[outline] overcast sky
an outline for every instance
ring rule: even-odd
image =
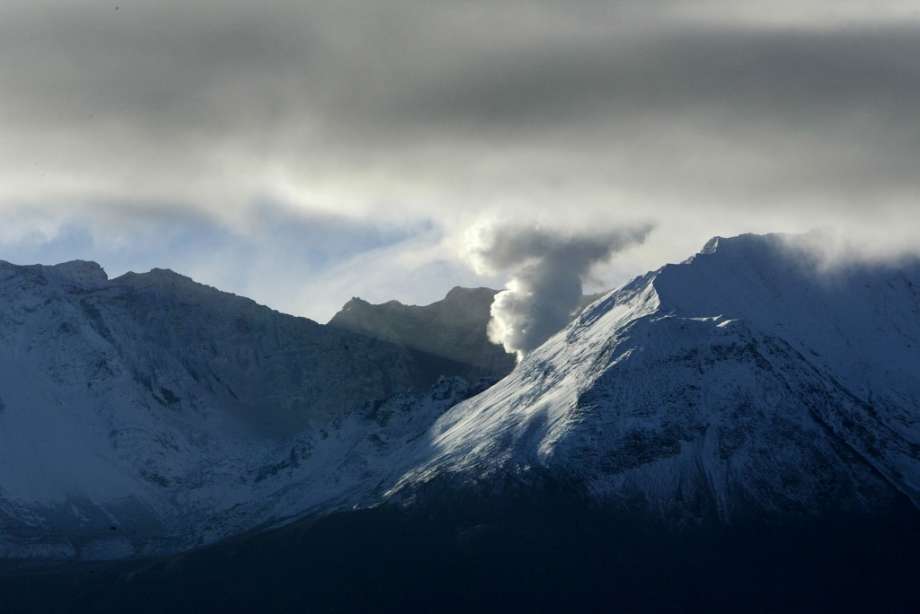
[[[920,245],[920,1],[741,1],[595,0],[264,1],[2,0],[0,15],[0,259],[23,263],[95,258],[112,274],[165,266],[286,311],[325,320],[350,296],[421,303],[436,299],[454,284],[500,284],[502,276],[480,277],[461,259],[464,232],[483,218],[524,219],[550,227],[602,230],[625,224],[653,224],[645,243],[621,252],[595,275],[597,285],[617,285],[629,276],[690,255],[714,234],[825,229],[876,249],[913,249]]]

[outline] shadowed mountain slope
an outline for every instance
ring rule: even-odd
[[[488,340],[487,331],[491,304],[497,291],[486,288],[469,288],[455,287],[440,301],[424,306],[404,305],[396,301],[375,305],[354,297],[328,323],[333,327],[357,332],[469,366],[468,372],[460,374],[468,377],[489,376],[499,378],[511,372],[516,358]]]

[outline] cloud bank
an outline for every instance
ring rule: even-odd
[[[654,238],[600,269],[608,284],[689,255],[713,235],[826,228],[890,250],[920,249],[920,121],[920,12],[911,1],[779,0],[767,3],[732,0],[588,0],[426,1],[160,0],[101,1],[4,0],[0,13],[0,259],[51,259],[58,229],[78,225],[92,241],[89,251],[114,260],[110,268],[141,267],[166,251],[140,260],[130,246],[142,244],[155,224],[194,229],[202,218],[248,246],[271,241],[252,217],[264,202],[278,203],[298,219],[341,228],[342,254],[335,263],[291,242],[294,258],[246,247],[261,273],[233,290],[320,319],[330,316],[329,305],[369,292],[379,279],[400,280],[419,273],[429,286],[403,300],[429,300],[463,279],[442,278],[463,269],[449,245],[480,217],[496,212],[554,227],[561,221],[608,228],[626,212],[657,223]],[[216,261],[199,268],[170,264],[220,286],[235,272]],[[364,257],[374,227],[405,240],[386,246],[387,258]],[[264,287],[287,287],[301,299],[282,303]],[[191,244],[187,262],[207,260],[209,247]],[[334,297],[313,291],[319,278],[336,283]],[[303,245],[322,244],[324,233],[307,231]]]
[[[512,276],[505,289],[497,294],[492,305],[488,331],[490,340],[503,346],[507,352],[517,354],[519,360],[565,326],[582,300],[584,280],[594,265],[607,261],[615,254],[644,240],[652,229],[651,225],[618,228],[602,232],[567,233],[550,230],[544,227],[515,224],[483,223],[471,230],[468,237],[467,257],[477,270],[484,273],[510,272]]]

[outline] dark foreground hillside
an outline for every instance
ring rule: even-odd
[[[778,525],[765,521],[733,527],[700,526],[675,530],[594,509],[564,496],[547,499],[520,499],[503,503],[430,506],[410,512],[393,507],[339,514],[164,559],[9,571],[0,574],[3,614],[26,612],[221,612],[689,612],[920,612],[920,594],[916,583],[920,560],[920,514],[906,507],[880,518],[854,517],[791,521]]]

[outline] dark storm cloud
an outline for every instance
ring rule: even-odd
[[[431,138],[480,138],[487,142],[518,139],[527,144],[600,155],[628,144],[634,157],[620,168],[638,171],[642,181],[671,180],[678,191],[687,188],[681,175],[682,159],[693,156],[705,182],[733,187],[731,172],[745,170],[720,156],[718,139],[760,157],[754,172],[738,183],[770,190],[769,196],[802,189],[823,191],[832,196],[875,191],[911,191],[920,187],[917,162],[920,151],[920,123],[914,120],[920,97],[920,27],[897,26],[823,31],[706,28],[688,26],[677,31],[653,32],[643,39],[622,44],[615,38],[593,42],[565,41],[557,45],[517,50],[416,85],[382,106],[383,116],[364,118],[371,130],[378,125]]]
[[[268,123],[315,117],[328,128],[371,132],[448,133],[452,131],[545,130],[568,124],[626,121],[678,112],[765,123],[793,123],[826,117],[829,111],[867,111],[904,120],[919,98],[920,24],[850,25],[839,29],[770,28],[728,24],[703,25],[629,14],[622,20],[615,9],[601,13],[610,22],[597,24],[597,3],[512,3],[489,10],[479,3],[395,2],[376,8],[344,1],[341,6],[276,2],[255,8],[245,3],[159,3],[126,4],[116,13],[108,2],[78,2],[34,8],[30,2],[6,10],[2,27],[0,75],[7,84],[4,106],[48,120],[81,120],[78,111],[119,116],[172,133],[223,128],[244,132]]]
[[[655,114],[696,113],[767,123],[798,123],[827,117],[829,111],[863,110],[905,119],[920,98],[920,64],[915,59],[920,48],[920,28],[895,26],[825,32],[777,31],[744,28],[718,29],[687,26],[676,31],[651,33],[640,40],[622,44],[615,38],[598,41],[565,41],[553,46],[517,50],[462,69],[433,82],[422,82],[389,110],[411,123],[422,117],[433,124],[448,122],[488,128],[499,125],[552,128],[556,122],[589,122],[622,118],[628,121]]]
[[[61,4],[14,3],[6,9],[0,32],[0,71],[5,119],[24,123],[38,140],[61,134],[86,141],[87,155],[105,156],[104,146],[175,146],[177,158],[204,157],[228,143],[280,154],[295,161],[322,146],[342,165],[392,150],[451,143],[474,150],[498,141],[554,152],[611,150],[629,143],[637,158],[630,163],[641,181],[651,180],[662,161],[673,165],[689,154],[706,159],[706,132],[738,141],[737,147],[770,157],[758,137],[794,143],[800,155],[813,154],[808,176],[778,160],[763,165],[789,179],[786,188],[835,179],[850,188],[918,186],[911,158],[920,153],[920,129],[914,117],[920,98],[920,29],[916,24],[847,24],[841,28],[763,27],[725,22],[702,24],[669,17],[664,2],[660,18],[631,8],[632,4],[515,2],[491,8],[481,3],[397,2],[379,6],[350,3],[124,3],[117,12],[105,1]],[[144,164],[170,165],[147,155]],[[690,143],[674,137],[690,131]]]

